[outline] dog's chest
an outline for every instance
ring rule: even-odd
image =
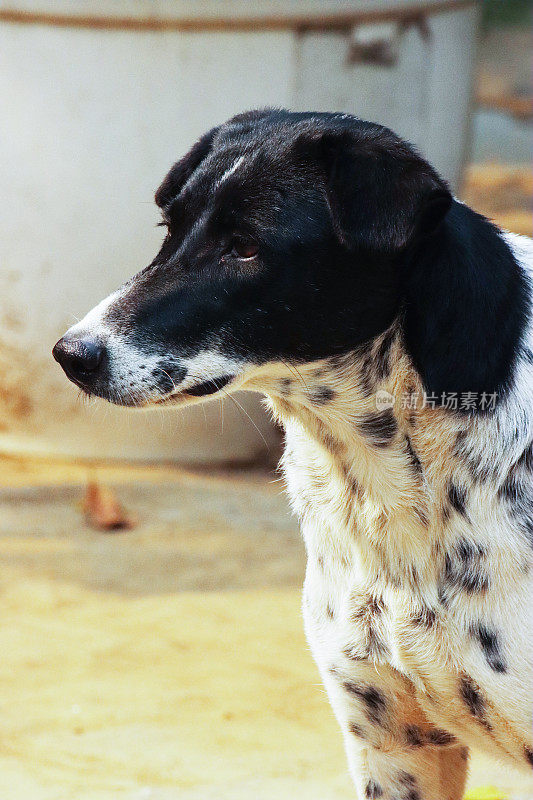
[[[388,503],[386,493],[378,498],[365,496],[357,479],[325,447],[309,438],[297,427],[287,427],[287,448],[283,461],[284,470],[291,502],[299,517],[308,557],[304,595],[304,614],[308,637],[318,661],[322,661],[321,654],[341,653],[354,660],[361,658],[395,661],[398,653],[396,642],[405,617],[418,609],[435,603],[437,598],[436,565],[431,556],[431,544],[419,518],[412,510],[417,501],[410,502],[410,512],[402,506],[395,508],[393,496]],[[419,544],[406,553],[408,539]]]
[[[523,657],[510,643],[520,639],[519,631],[513,632],[515,616],[505,603],[512,585],[522,598],[527,594],[523,586],[532,556],[526,533],[531,528],[526,474],[529,462],[530,430],[522,425],[517,436],[514,426],[460,425],[452,418],[428,415],[414,424],[401,420],[393,440],[383,448],[361,435],[358,425],[334,412],[322,423],[297,412],[281,416],[287,437],[283,465],[291,503],[299,517],[308,557],[304,596],[304,614],[307,636],[317,662],[325,671],[341,663],[347,671],[362,660],[390,664],[410,678],[421,691],[444,699],[456,690],[451,663],[468,673],[482,665],[492,679],[501,663],[480,632],[491,631],[490,642],[502,642],[505,662],[517,664]],[[506,492],[500,485],[504,479],[510,487]],[[501,619],[491,612],[496,608]]]
[[[436,566],[432,553],[433,538],[428,533],[429,516],[434,510],[429,507],[427,492],[416,475],[398,467],[402,452],[392,449],[374,464],[363,444],[347,452],[331,452],[332,447],[309,436],[298,423],[286,426],[286,450],[282,461],[291,504],[299,516],[309,560],[309,569],[317,568],[317,581],[324,585],[331,583],[335,594],[356,587],[367,586],[377,592],[384,592],[387,588],[406,589],[413,586],[417,591],[435,575]]]
[[[392,447],[388,462],[381,456],[380,467],[373,475],[382,475],[378,493],[363,485],[372,473],[368,463],[364,468],[365,453],[336,454],[306,434],[301,425],[286,426],[287,447],[283,463],[291,503],[298,514],[308,556],[303,607],[307,635],[317,662],[327,668],[340,660],[346,667],[361,660],[390,664],[418,683],[420,669],[427,671],[427,652],[433,653],[432,671],[444,672],[450,652],[458,652],[464,632],[456,625],[458,618],[465,629],[478,615],[493,577],[483,557],[484,547],[464,544],[464,537],[472,536],[473,526],[485,529],[486,524],[475,509],[484,505],[472,500],[471,516],[458,510],[446,515],[441,493],[407,477],[403,484],[390,475],[395,456]],[[497,514],[491,508],[492,525]]]

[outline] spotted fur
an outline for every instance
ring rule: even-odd
[[[337,400],[321,412],[320,426],[302,388],[295,387],[291,408],[279,410],[272,387],[271,404],[286,429],[287,447],[283,463],[293,504],[300,515],[310,557],[305,588],[318,599],[335,592],[341,613],[331,628],[306,616],[307,632],[341,725],[346,725],[347,748],[356,782],[363,763],[372,763],[365,786],[380,786],[384,797],[438,798],[440,789],[425,772],[427,759],[447,759],[459,767],[455,798],[459,798],[464,784],[464,744],[483,748],[524,768],[530,768],[532,718],[526,681],[531,679],[531,658],[517,613],[527,618],[531,549],[513,503],[520,505],[531,464],[529,444],[533,420],[513,431],[513,419],[524,414],[523,397],[531,395],[531,372],[527,366],[504,408],[494,418],[463,420],[437,409],[415,408],[416,423],[397,402],[387,415],[371,410],[372,399],[357,380],[358,360],[328,361]],[[379,753],[391,736],[396,743],[397,763],[416,763],[416,752],[425,755],[412,773],[420,784],[397,796],[393,778],[381,764]],[[374,387],[398,395],[401,386],[419,381],[407,357],[399,333],[391,342],[391,373]],[[471,472],[470,459],[483,440],[492,450],[482,457],[492,463],[483,482]],[[365,739],[375,742],[372,761],[361,761],[359,744],[363,729]],[[308,506],[302,505],[315,472],[324,480]],[[333,451],[324,441],[323,430],[329,428],[342,446]],[[332,656],[341,667],[327,672]],[[417,506],[425,510],[426,524],[416,512]],[[315,570],[317,554],[325,568]],[[513,491],[501,487],[513,479]]]
[[[426,772],[427,759],[448,760],[458,768],[455,798],[460,798],[465,776],[464,744],[485,749],[526,769],[531,767],[531,707],[523,680],[531,680],[531,661],[517,612],[527,619],[531,550],[517,511],[532,478],[530,441],[533,419],[513,432],[513,419],[524,414],[523,398],[531,395],[531,372],[527,366],[505,406],[494,418],[463,420],[436,409],[415,408],[416,423],[397,403],[388,413],[372,411],[372,397],[357,379],[358,358],[330,361],[329,385],[335,388],[336,401],[322,412],[319,426],[301,388],[296,388],[290,411],[278,409],[274,390],[270,402],[286,429],[287,448],[283,463],[293,504],[299,514],[310,555],[305,590],[320,599],[335,591],[342,614],[331,628],[306,617],[307,633],[342,727],[346,724],[347,750],[357,785],[362,764],[371,764],[361,796],[372,796],[377,785],[384,797],[439,798],[441,789]],[[419,381],[404,351],[400,332],[391,342],[391,373],[374,387],[397,395],[401,386]],[[393,737],[398,764],[415,764],[412,775],[418,782],[400,795],[380,750]],[[471,470],[470,459],[484,440],[491,449],[483,482]],[[324,476],[320,491],[304,510],[302,502],[314,471]],[[373,759],[361,760],[360,739],[374,741]],[[326,445],[322,432],[328,426],[342,446],[335,451]],[[333,654],[341,669],[325,672]],[[326,567],[317,573],[315,553]],[[425,523],[415,511],[419,506],[428,517]],[[344,637],[351,645],[337,650]],[[416,753],[424,754],[417,767]]]

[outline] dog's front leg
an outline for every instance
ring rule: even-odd
[[[350,771],[357,788],[359,800],[458,800],[463,796],[467,767],[468,751],[447,732],[434,727],[427,719],[415,698],[413,685],[389,665],[361,661],[354,664],[341,657],[331,666],[321,668],[329,697],[343,732]]]

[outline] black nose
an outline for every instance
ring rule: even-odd
[[[83,383],[92,378],[100,365],[104,354],[104,347],[95,340],[90,338],[81,338],[67,334],[58,341],[54,347],[52,353],[55,360],[61,365],[68,377],[77,382]]]

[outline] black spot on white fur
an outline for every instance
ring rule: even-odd
[[[469,676],[463,675],[460,680],[459,691],[462,699],[470,714],[487,730],[492,730],[492,726],[487,718],[487,711],[486,702],[479,688]]]
[[[479,643],[489,667],[496,672],[501,673],[506,672],[506,666],[501,652],[500,639],[497,633],[486,625],[482,623],[478,623],[471,626],[470,631],[472,637]]]
[[[368,441],[372,445],[379,448],[386,447],[391,444],[395,437],[397,432],[397,423],[391,408],[386,410],[368,415],[360,421],[358,426],[360,432]]]
[[[425,740],[428,744],[437,747],[445,747],[453,745],[457,743],[456,739],[450,732],[437,728],[432,728],[426,734]]]
[[[429,630],[437,624],[437,614],[435,610],[427,606],[423,606],[418,612],[411,617],[411,621],[414,626],[421,627]]]
[[[310,391],[309,398],[312,404],[319,406],[327,405],[335,399],[336,393],[333,389],[327,386],[320,386]]]
[[[405,739],[408,746],[416,749],[424,747],[435,747],[440,748],[455,745],[457,742],[456,738],[449,732],[438,728],[431,728],[425,731],[419,726],[415,724],[410,724],[405,727]]]
[[[440,600],[446,606],[451,598],[464,591],[469,594],[479,594],[487,591],[490,585],[490,581],[485,560],[486,552],[483,546],[461,538],[452,550],[444,556],[444,572],[440,587]]]
[[[358,683],[350,681],[345,681],[342,685],[346,692],[356,697],[362,701],[364,711],[369,721],[381,726],[385,725],[387,712],[387,703],[385,695],[377,688],[368,684]]]
[[[352,721],[348,722],[348,729],[350,733],[354,736],[363,740],[366,740],[367,737],[362,727],[358,724]]]
[[[424,744],[424,735],[422,729],[417,725],[412,724],[406,726],[405,731],[405,738],[408,746],[415,748],[421,748]]]
[[[447,497],[453,509],[463,516],[467,517],[466,507],[467,497],[467,488],[458,485],[451,481],[449,481],[447,487]]]
[[[380,785],[380,784],[373,780],[370,780],[367,784],[365,788],[365,797],[369,800],[377,800],[383,796],[383,790]]]
[[[533,443],[530,443],[510,469],[498,491],[498,496],[507,504],[510,514],[516,521],[518,527],[529,539],[533,546]]]
[[[390,656],[390,652],[388,647],[374,627],[369,624],[358,635],[358,639],[357,643],[344,649],[344,655],[351,660],[357,661],[364,660],[378,661],[383,660],[386,656]]]
[[[419,792],[416,778],[412,774],[402,771],[398,775],[398,782],[403,790],[400,796],[400,800],[422,800]]]

